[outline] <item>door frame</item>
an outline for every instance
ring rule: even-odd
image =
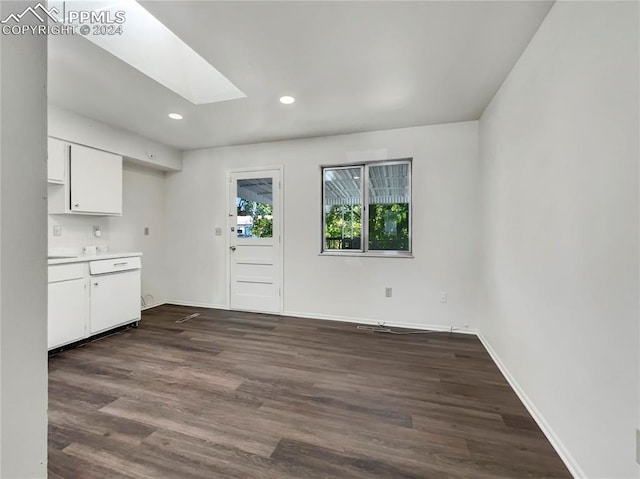
[[[283,236],[284,230],[284,165],[271,165],[235,168],[227,170],[225,182],[226,186],[225,205],[225,221],[226,225],[225,234],[225,263],[227,287],[227,309],[231,310],[231,286],[230,235],[229,210],[229,205],[232,175],[238,173],[258,173],[262,171],[270,171],[279,170],[280,182],[276,191],[274,186],[273,195],[277,194],[279,198],[280,210],[280,219],[277,233],[279,240],[278,244],[279,252],[279,283],[280,287],[279,304],[279,313],[263,313],[266,314],[277,314],[282,315],[284,310],[284,240]]]

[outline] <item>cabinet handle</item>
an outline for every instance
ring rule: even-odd
[[[75,206],[73,207],[79,207],[79,203],[77,203],[73,205]]]
[[[129,263],[125,262],[121,262],[119,263],[115,263],[112,265],[117,266],[125,266]]]
[[[96,282],[92,284],[94,284],[94,286],[98,286],[99,284],[100,283]]]

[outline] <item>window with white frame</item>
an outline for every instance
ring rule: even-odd
[[[341,166],[328,166],[322,168],[323,185],[322,246],[322,253],[357,253],[375,255],[411,255],[411,159],[406,159]]]

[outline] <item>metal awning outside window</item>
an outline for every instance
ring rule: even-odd
[[[249,201],[271,205],[273,202],[273,187],[271,178],[255,178],[251,179],[243,179],[237,181],[237,197]]]
[[[368,200],[369,204],[384,204],[409,203],[409,163],[396,163],[394,164],[370,165],[368,169],[369,183]],[[362,203],[362,167],[356,166],[347,168],[326,168],[324,177],[325,185],[325,205],[329,206],[340,205],[356,205]]]

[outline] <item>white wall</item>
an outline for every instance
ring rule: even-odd
[[[116,128],[87,117],[82,116],[54,105],[49,105],[48,112],[48,135],[54,137],[118,154],[128,158],[143,165],[165,170],[180,170],[182,166],[182,155],[179,150],[121,129]],[[153,154],[153,158],[149,158],[149,154]]]
[[[94,245],[109,248],[109,222],[108,217],[77,215],[48,215],[48,250],[50,255],[63,254],[82,254],[84,246]],[[93,233],[93,226],[98,226],[102,234],[101,238],[96,238]],[[61,226],[62,236],[53,236],[53,230],[55,226]]]
[[[557,2],[480,121],[481,153],[483,173],[487,314],[479,326],[485,340],[515,382],[577,475],[593,478],[624,478],[639,477],[635,457],[635,430],[638,418],[638,246],[639,242],[638,205],[638,104],[638,2]]]
[[[166,285],[167,281],[165,243],[165,205],[166,201],[165,180],[165,173],[158,171],[130,164],[125,164],[123,191],[123,217],[109,217],[107,226],[109,247],[112,251],[140,251],[144,253],[142,260],[142,294],[148,306],[164,303],[167,298]],[[149,235],[144,235],[145,226],[149,228]]]
[[[203,150],[185,153],[182,172],[167,174],[167,251],[170,300],[225,308],[228,303],[228,280],[226,275],[227,245],[225,236],[214,237],[215,226],[227,229],[226,172],[241,167],[284,165],[284,308],[286,314],[348,319],[357,321],[370,320],[413,326],[463,327],[476,328],[480,224],[477,121],[302,140]],[[390,158],[413,157],[413,247],[415,258],[367,258],[319,256],[321,232],[321,165],[349,162],[361,151],[386,149]],[[439,291],[449,292],[449,304],[439,303]],[[393,298],[384,298],[385,286],[393,287]]]
[[[35,35],[14,36],[0,34],[0,476],[4,479],[31,479],[46,477],[47,445],[47,376],[46,299],[46,171],[46,37]],[[0,2],[0,17],[4,18],[12,12],[21,13],[30,2]],[[26,16],[23,23],[32,20]]]

